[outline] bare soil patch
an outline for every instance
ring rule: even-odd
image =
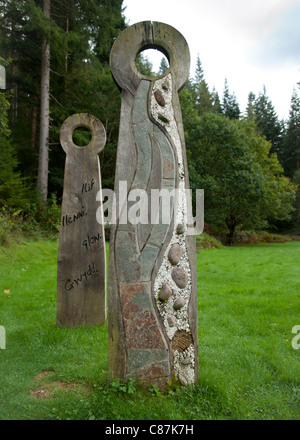
[[[30,391],[30,395],[38,399],[54,398],[57,392],[66,391],[75,391],[82,392],[86,394],[88,391],[88,386],[86,385],[73,382],[61,381],[57,381],[45,382],[46,378],[48,378],[55,373],[52,371],[43,371],[37,375],[34,379],[34,383],[43,382],[35,390]]]

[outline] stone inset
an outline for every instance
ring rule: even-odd
[[[176,318],[173,316],[168,316],[167,319],[168,324],[170,327],[174,327],[176,324]]]
[[[192,338],[191,334],[185,331],[178,330],[175,334],[172,340],[172,349],[181,352],[185,351],[190,345],[192,342]]]
[[[158,119],[165,123],[169,123],[171,121],[162,113],[158,113]]]
[[[181,223],[177,225],[176,231],[178,235],[180,235],[184,233],[185,231],[184,225]]]
[[[150,346],[155,349],[160,348],[164,348],[164,344],[162,340],[161,335],[156,325],[156,319],[152,310],[151,304],[149,302],[149,294],[147,289],[147,285],[141,284],[121,284],[121,302],[127,339],[128,348],[142,348],[146,349]]]
[[[165,283],[160,290],[159,295],[159,299],[163,301],[166,301],[172,294],[172,290],[169,284]]]
[[[181,297],[177,298],[174,302],[174,306],[173,304],[174,310],[180,310],[186,303],[186,299],[184,297]]]
[[[169,83],[168,79],[167,79],[163,82],[162,87],[165,91],[168,91],[170,87],[170,83]]]
[[[165,107],[166,103],[162,93],[160,90],[156,90],[154,94],[155,98],[157,102],[160,106]]]
[[[173,280],[180,289],[181,289],[185,288],[188,282],[188,277],[185,271],[181,267],[177,267],[173,269],[171,274]]]
[[[169,251],[168,257],[171,264],[173,265],[177,265],[179,262],[182,255],[182,250],[180,246],[176,243],[172,245]]]

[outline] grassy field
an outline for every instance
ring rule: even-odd
[[[107,327],[65,329],[56,327],[56,273],[57,241],[39,241],[0,249],[0,325],[6,329],[6,349],[0,350],[0,420],[90,419],[109,420],[154,420],[281,419],[300,420],[300,351],[292,348],[292,328],[300,323],[300,242],[244,246],[216,249],[202,249],[198,255],[199,364],[199,385],[162,393],[154,387],[147,391],[132,380],[123,386],[117,381],[107,385]]]

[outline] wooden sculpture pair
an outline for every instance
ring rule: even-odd
[[[185,191],[189,186],[183,127],[178,94],[188,80],[190,60],[189,51],[186,41],[176,29],[163,23],[146,21],[136,24],[123,31],[113,45],[110,56],[111,73],[122,92],[122,98],[115,179],[116,220],[111,225],[108,272],[108,359],[109,375],[124,380],[131,378],[163,388],[172,380],[178,380],[185,385],[197,382],[198,370],[196,257],[194,237],[188,234],[188,218],[192,208]],[[98,154],[105,146],[105,131],[101,122],[90,115],[78,114],[67,119],[61,128],[61,142],[66,154],[65,176],[58,264],[57,324],[66,326],[104,324],[106,320],[106,269],[104,228],[98,217],[103,218],[103,204],[96,204],[96,199],[101,202],[101,181]],[[168,57],[170,67],[162,76],[149,78],[139,73],[135,65],[136,55],[146,48],[158,49]],[[85,147],[75,146],[71,137],[78,126],[88,127],[93,140]],[[126,196],[120,197],[121,190]],[[133,222],[133,212],[137,215]]]

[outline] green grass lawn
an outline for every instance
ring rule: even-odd
[[[300,242],[245,246],[216,249],[202,249],[198,255],[199,385],[161,393],[154,387],[147,391],[133,381],[125,385],[114,382],[108,386],[107,379],[107,326],[68,329],[56,327],[56,277],[57,241],[39,241],[0,249],[0,325],[6,329],[6,349],[0,350],[0,420],[35,419],[176,420],[221,419],[300,419],[300,351],[292,348],[292,328],[300,323]]]

